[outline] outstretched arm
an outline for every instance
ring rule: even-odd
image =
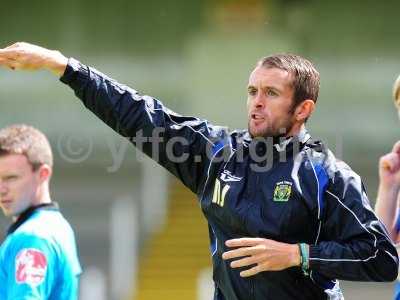
[[[224,149],[230,149],[230,136],[228,131],[221,127],[211,125],[205,120],[189,116],[182,116],[175,113],[166,107],[158,100],[152,97],[140,94],[135,90],[122,84],[91,67],[85,65],[72,58],[68,59],[58,51],[46,49],[38,46],[26,43],[17,43],[4,49],[0,49],[0,65],[13,69],[28,70],[46,69],[60,76],[60,80],[71,87],[83,104],[105,123],[121,135],[127,138],[139,149],[172,173],[194,192],[200,195],[204,190],[203,185],[206,183],[211,171],[211,164],[217,155],[222,155]]]

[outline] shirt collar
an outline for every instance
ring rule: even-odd
[[[292,142],[292,143],[296,143],[297,142],[301,144],[305,144],[311,139],[311,135],[308,133],[307,129],[303,126],[298,134],[294,136],[290,136],[285,138],[279,138],[277,142],[274,142],[274,146],[277,151],[280,152],[285,151],[288,145]]]
[[[34,214],[36,211],[41,210],[59,210],[59,206],[56,202],[52,202],[50,203],[46,203],[33,206],[30,207],[20,214],[16,220],[16,221],[11,224],[7,231],[7,235],[11,234]]]

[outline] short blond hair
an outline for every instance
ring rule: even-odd
[[[393,96],[396,108],[400,110],[400,75],[395,82],[393,88]]]
[[[26,156],[34,171],[38,169],[41,165],[45,164],[51,167],[53,166],[53,155],[49,141],[43,133],[33,127],[23,124],[16,124],[7,127],[0,130],[0,155],[21,154]]]

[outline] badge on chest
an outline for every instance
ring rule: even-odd
[[[286,181],[282,181],[276,183],[273,196],[273,200],[276,202],[287,202],[289,199],[291,195],[292,191],[292,182]]]

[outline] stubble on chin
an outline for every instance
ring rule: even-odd
[[[255,129],[255,131],[253,127],[253,130],[251,126],[251,121],[249,121],[248,124],[248,132],[249,132],[251,137],[254,138],[262,138],[275,137],[280,135],[280,133],[278,132],[274,132],[276,131],[269,127],[271,126],[267,126],[263,128]]]
[[[256,130],[252,130],[252,129],[249,121],[248,126],[248,131],[251,137],[254,138],[278,138],[284,136],[286,136],[288,132],[290,132],[293,126],[293,124],[291,123],[285,125],[287,126],[280,126],[282,127],[276,129],[274,128],[267,127],[262,129]]]

